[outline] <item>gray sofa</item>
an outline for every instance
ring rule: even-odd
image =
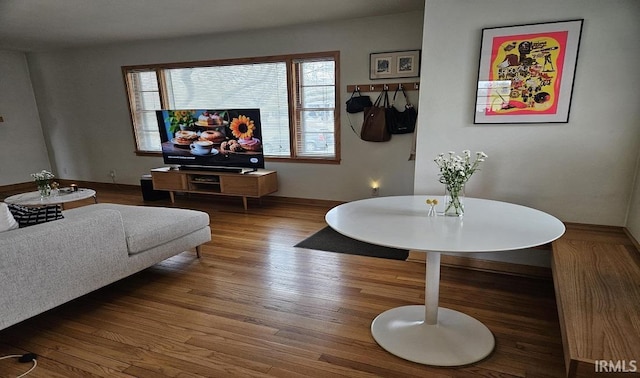
[[[182,209],[104,204],[96,204],[63,211],[64,219],[0,233],[0,330],[142,270],[178,253],[195,248],[199,258],[199,246],[211,240],[208,214],[200,211]]]

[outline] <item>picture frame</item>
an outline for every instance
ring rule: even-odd
[[[399,51],[372,53],[370,55],[370,79],[374,80],[378,79],[399,78],[418,77],[420,73],[420,54],[421,50],[409,50],[405,51]]]
[[[576,67],[583,23],[583,19],[487,28],[482,29],[474,119],[474,124],[561,123],[568,123]]]

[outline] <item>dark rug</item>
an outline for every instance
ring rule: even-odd
[[[294,246],[296,247],[349,254],[401,260],[406,260],[409,254],[408,250],[380,246],[356,240],[345,236],[332,229],[328,226],[321,230]]]

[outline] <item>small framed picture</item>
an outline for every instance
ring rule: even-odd
[[[415,77],[419,76],[420,62],[420,50],[412,50],[408,51],[384,52],[370,54],[370,79],[404,78],[411,77]]]

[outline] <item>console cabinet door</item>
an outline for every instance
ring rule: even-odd
[[[187,190],[188,186],[187,181],[187,175],[175,172],[152,172],[153,185],[154,189],[158,190],[179,191],[183,190]]]
[[[223,176],[220,178],[221,184],[221,192],[224,194],[232,194],[246,196],[259,196],[259,180],[252,177],[234,176]]]

